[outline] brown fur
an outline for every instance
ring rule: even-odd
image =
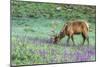
[[[73,44],[75,44],[74,40],[73,35],[78,34],[82,34],[83,39],[83,43],[82,43],[83,45],[86,39],[87,39],[89,45],[89,37],[88,36],[89,26],[87,22],[88,21],[78,20],[74,20],[76,21],[71,21],[67,24],[68,23],[65,23],[62,29],[58,35],[54,37],[53,42],[54,43],[56,43],[67,35],[68,36],[67,43],[69,43],[69,39],[71,38],[73,42]]]

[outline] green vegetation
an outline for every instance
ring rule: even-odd
[[[25,2],[18,1],[12,0],[11,3],[11,47],[11,57],[12,65],[23,65],[40,64],[57,63],[69,62],[84,61],[94,61],[95,59],[95,25],[96,21],[95,16],[96,18],[95,9],[97,7],[93,6],[75,5],[63,4],[59,4],[43,3]],[[89,38],[90,43],[88,48],[86,42],[84,46],[80,46],[81,41],[82,43],[82,39],[81,35],[75,35],[74,38],[77,44],[75,45],[77,46],[72,46],[72,44],[69,46],[66,45],[67,36],[61,40],[58,44],[52,44],[50,40],[51,36],[53,33],[51,32],[52,28],[52,22],[56,22],[57,24],[55,30],[58,35],[59,32],[62,28],[65,22],[69,21],[67,20],[72,20],[74,19],[81,19],[88,20],[90,25],[90,29],[91,29],[89,33]],[[70,43],[72,43],[71,41]]]
[[[12,16],[21,17],[28,17],[41,18],[39,17],[43,18],[47,18],[51,19],[49,18],[61,19],[59,18],[69,20],[75,19],[79,18],[77,19],[85,19],[91,22],[94,22],[95,24],[95,19],[96,15],[95,17],[96,10],[95,12],[95,6],[90,6],[86,5],[86,6],[81,5],[77,5],[63,4],[59,4],[51,3],[53,4],[49,3],[43,3],[45,4],[39,3],[28,2],[16,1],[12,0],[11,3],[12,4],[11,8],[11,12]]]

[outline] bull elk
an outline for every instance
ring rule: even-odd
[[[83,43],[83,46],[86,39],[89,45],[89,35],[88,37],[89,27],[88,22],[83,20],[73,20],[75,21],[70,21],[67,23],[65,23],[62,29],[59,34],[53,37],[53,43],[57,43],[63,38],[66,36],[68,36],[67,43],[69,44],[70,37],[72,40],[74,46],[75,44],[73,36],[76,34],[81,34],[83,38],[83,40],[82,45]]]

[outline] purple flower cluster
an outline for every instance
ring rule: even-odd
[[[79,52],[79,51],[75,53],[76,59],[76,61],[89,61],[92,56],[96,57],[95,56],[95,50],[93,49],[88,48],[82,52]]]
[[[42,49],[43,50],[39,50],[39,54],[42,56],[45,56],[48,52],[46,50]]]

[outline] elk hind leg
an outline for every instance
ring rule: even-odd
[[[89,38],[88,33],[84,33],[83,36],[85,39],[85,41],[86,39],[89,46]]]
[[[83,40],[82,45],[84,45],[86,38],[87,37],[83,34],[82,33]]]
[[[89,36],[87,36],[87,41],[89,46]]]

